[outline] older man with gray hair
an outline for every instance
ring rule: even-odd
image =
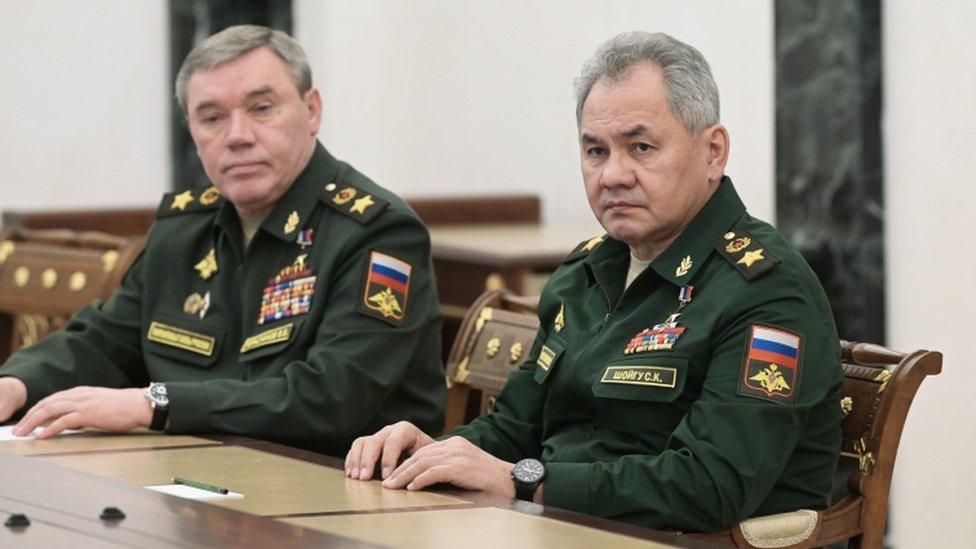
[[[283,32],[256,26],[236,26],[208,38],[190,53],[179,72],[175,91],[212,187],[167,194],[162,200],[145,250],[112,298],[79,311],[64,330],[11,357],[0,370],[0,422],[29,407],[13,433],[24,436],[49,423],[37,436],[44,439],[69,428],[91,427],[119,432],[141,427],[173,433],[227,433],[247,435],[340,455],[355,437],[406,417],[431,432],[440,427],[445,393],[440,355],[440,313],[432,276],[429,235],[418,217],[402,200],[333,156],[316,140],[323,107],[303,49]]]
[[[601,46],[577,79],[577,112],[582,173],[589,204],[606,232],[578,245],[548,282],[539,305],[540,328],[529,357],[510,377],[492,412],[436,442],[405,421],[355,441],[345,459],[348,477],[370,479],[378,463],[386,488],[416,490],[442,482],[653,527],[698,531],[719,531],[749,516],[826,506],[841,443],[839,342],[828,303],[813,271],[772,226],[749,215],[724,171],[729,149],[728,131],[720,124],[718,91],[706,61],[697,50],[666,35],[635,32],[617,36]]]

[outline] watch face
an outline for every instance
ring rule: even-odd
[[[165,385],[161,383],[154,383],[149,386],[148,393],[151,399],[158,405],[168,405],[168,397]]]
[[[545,466],[538,460],[529,458],[519,461],[514,468],[512,473],[516,480],[520,482],[529,484],[538,482],[545,476]]]

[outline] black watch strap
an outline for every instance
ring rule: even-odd
[[[168,407],[153,406],[153,413],[151,423],[149,429],[155,431],[163,431],[165,427],[168,417]]]
[[[515,482],[516,499],[532,502],[535,494],[541,482],[529,483]]]

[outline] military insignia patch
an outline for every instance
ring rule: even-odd
[[[734,232],[730,231],[725,233],[720,241],[716,243],[716,250],[728,261],[749,281],[753,280],[771,270],[780,263],[779,259],[755,237],[741,232],[738,235]]]
[[[197,263],[194,267],[198,272],[200,276],[203,280],[208,280],[219,270],[215,253],[215,249],[211,249],[203,259]]]
[[[269,281],[262,293],[262,299],[257,324],[261,325],[278,320],[308,313],[312,303],[314,293],[316,277],[312,271],[305,265],[306,254],[301,254],[293,264],[280,270],[276,276]]]
[[[633,337],[624,350],[625,355],[644,352],[660,350],[668,350],[672,348],[679,338],[685,332],[686,328],[677,326],[677,319],[681,313],[675,313],[670,315],[665,321],[652,327],[653,328],[643,330]]]
[[[370,257],[362,303],[366,308],[364,312],[388,321],[400,323],[405,317],[412,266],[408,263],[384,253],[373,251]]]
[[[749,344],[744,360],[737,394],[776,402],[795,403],[799,379],[801,360],[801,340],[800,336],[784,330],[760,325],[751,325]]]
[[[208,206],[214,204],[220,197],[220,192],[215,186],[211,186],[202,193],[199,200],[201,204]]]

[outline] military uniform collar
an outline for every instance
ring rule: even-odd
[[[742,215],[746,209],[728,176],[723,176],[715,192],[680,235],[648,266],[664,278],[679,287],[689,283],[714,249],[715,243]]]
[[[308,164],[286,192],[279,200],[271,212],[261,225],[261,229],[283,240],[292,241],[296,239],[299,230],[304,228],[316,206],[326,184],[332,181],[338,173],[340,167],[339,163],[318,141]]]

